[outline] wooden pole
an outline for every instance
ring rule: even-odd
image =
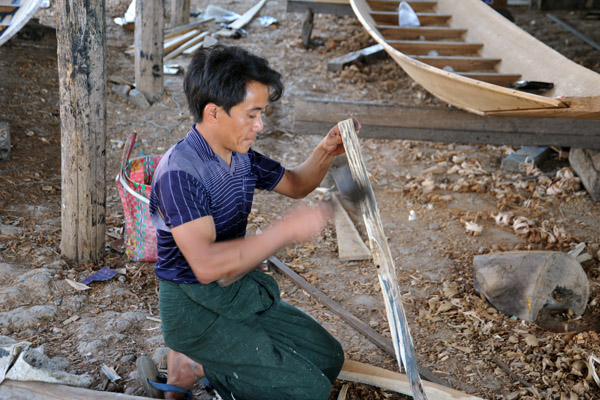
[[[163,90],[163,57],[164,13],[164,0],[148,1],[136,0],[135,36],[134,40],[135,66],[135,78],[136,88],[145,95],[147,99],[151,102],[157,101],[161,98]]]
[[[189,24],[190,14],[190,0],[172,0],[171,15],[171,23],[172,27],[175,27],[183,25]]]
[[[80,261],[99,261],[103,256],[105,237],[106,193],[106,67],[105,2],[101,0],[90,1],[82,0],[58,0],[57,6],[58,14],[57,24],[58,66],[60,89],[60,101],[62,164],[61,224],[62,228],[61,250],[64,257]]]

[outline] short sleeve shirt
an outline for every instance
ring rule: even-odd
[[[158,259],[154,269],[158,279],[181,283],[198,283],[189,265],[178,248],[171,233],[172,228],[206,216],[212,216],[215,224],[217,242],[242,237],[246,234],[247,219],[252,207],[254,189],[273,190],[282,178],[285,170],[280,163],[250,149],[246,154],[232,153],[231,166],[215,154],[199,132],[193,127],[185,138],[169,149],[162,158],[154,173],[150,198],[150,212],[153,223],[157,230]]]

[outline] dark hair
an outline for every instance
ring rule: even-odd
[[[246,87],[249,82],[255,81],[268,86],[270,90],[269,101],[276,101],[281,97],[284,88],[281,79],[281,74],[270,67],[267,60],[237,46],[217,45],[209,48],[201,48],[194,53],[184,80],[184,89],[189,107],[195,122],[201,122],[203,117],[203,110],[208,103],[213,103],[224,108],[228,115],[232,107],[243,102],[246,96]]]

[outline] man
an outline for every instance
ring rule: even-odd
[[[198,379],[205,377],[224,399],[295,399],[327,399],[344,360],[342,345],[312,318],[279,299],[279,289],[273,277],[256,270],[257,265],[281,248],[291,243],[311,239],[323,229],[330,211],[323,206],[300,206],[258,234],[245,237],[247,217],[251,209],[254,189],[271,190],[295,199],[303,198],[318,186],[336,157],[345,151],[337,127],[330,131],[304,163],[292,169],[285,169],[278,163],[251,149],[251,145],[263,127],[262,118],[269,101],[277,101],[283,90],[280,74],[271,69],[267,61],[238,47],[215,46],[195,53],[184,81],[184,90],[195,122],[188,136],[166,152],[156,170],[153,180],[150,207],[153,222],[157,229],[158,255],[155,271],[159,280],[159,302],[164,340],[169,348],[167,359],[168,376],[167,385],[143,385],[152,396],[176,399],[186,394]],[[138,361],[142,382],[155,381],[158,373],[147,357]]]

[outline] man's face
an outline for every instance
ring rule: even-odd
[[[247,153],[251,145],[256,138],[258,132],[263,129],[262,116],[269,101],[269,87],[256,81],[250,81],[246,87],[246,96],[243,102],[231,108],[228,115],[223,108],[219,107],[219,125],[221,143],[225,149],[239,153]]]

